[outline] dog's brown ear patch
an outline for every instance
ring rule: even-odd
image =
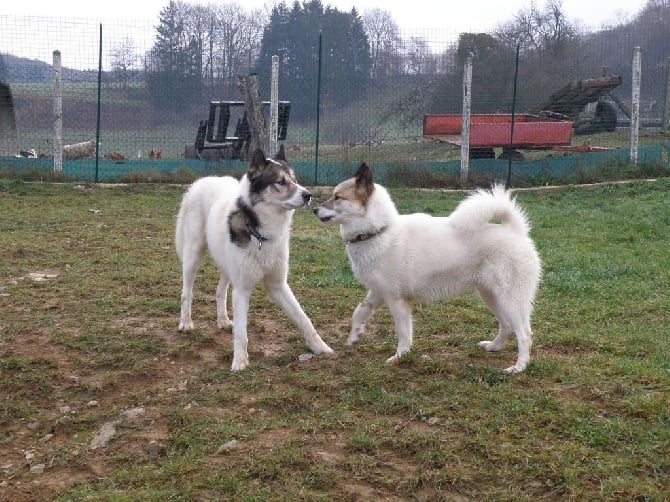
[[[373,174],[371,168],[364,162],[362,162],[354,175],[357,195],[363,195],[365,201],[374,190]]]
[[[361,162],[357,170],[353,176],[355,178],[361,178],[367,176],[369,176],[371,180],[372,178],[372,173],[370,167],[365,162]]]
[[[248,170],[248,174],[249,178],[254,178],[260,174],[262,170],[267,164],[267,160],[264,153],[261,149],[256,149],[253,153],[251,159]]]

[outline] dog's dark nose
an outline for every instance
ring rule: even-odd
[[[313,209],[313,213],[318,216],[318,209],[320,208],[316,207]]]
[[[311,201],[312,195],[310,192],[306,191],[305,190],[302,194],[303,201],[307,204],[308,203]]]

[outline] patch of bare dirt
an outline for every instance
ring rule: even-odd
[[[216,383],[204,384],[195,377],[208,367],[215,370],[228,371],[232,356],[232,335],[230,331],[215,329],[215,315],[209,303],[206,311],[197,313],[198,333],[178,333],[176,329],[164,329],[165,322],[129,317],[111,321],[114,327],[134,335],[158,334],[162,348],[160,354],[146,359],[138,359],[133,368],[105,367],[86,359],[90,356],[53,340],[53,327],[46,326],[34,331],[13,336],[0,345],[0,358],[19,356],[26,359],[51,361],[55,366],[54,376],[48,383],[51,389],[49,396],[35,396],[29,416],[0,425],[0,501],[22,502],[53,499],[77,483],[85,483],[105,476],[116,469],[116,458],[132,455],[164,455],[171,425],[165,416],[175,409],[222,417],[230,414],[231,410],[201,406],[187,397],[191,390],[207,385],[216,388]],[[291,349],[292,344],[305,342],[284,326],[285,320],[278,321],[271,314],[250,320],[249,352],[252,363],[280,357]],[[268,448],[296,438],[287,430],[269,430],[258,436],[251,445],[237,438],[237,450]],[[243,396],[234,413],[263,414],[264,410],[255,404],[251,396]],[[39,269],[17,280],[54,280],[61,271]],[[93,450],[91,440],[107,426],[109,435],[100,446]],[[142,415],[132,419],[123,418],[123,412],[139,407],[143,409]],[[58,328],[76,337],[75,328]],[[16,390],[28,393],[34,382]]]

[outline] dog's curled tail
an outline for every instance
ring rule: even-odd
[[[524,210],[518,206],[515,199],[511,197],[511,193],[501,184],[495,184],[490,191],[482,189],[478,189],[461,202],[449,218],[452,225],[464,232],[478,231],[485,224],[498,221],[511,227],[513,231],[519,234],[526,235],[530,232],[530,225]]]

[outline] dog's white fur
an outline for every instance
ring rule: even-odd
[[[541,275],[540,258],[529,235],[529,223],[524,213],[501,185],[495,185],[491,191],[479,190],[468,197],[447,217],[435,217],[425,214],[400,215],[386,189],[373,183],[371,169],[363,162],[353,178],[344,181],[335,188],[330,199],[315,208],[314,212],[323,223],[339,224],[354,275],[368,290],[367,296],[354,310],[348,344],[357,343],[364,332],[366,322],[383,303],[387,305],[393,317],[397,336],[396,353],[386,361],[393,362],[411,349],[413,333],[410,301],[431,301],[475,290],[497,318],[499,330],[494,340],[479,342],[478,346],[487,351],[499,351],[513,331],[517,335],[518,355],[516,363],[505,370],[509,373],[523,372],[529,361],[532,338],[530,322],[534,299]]]
[[[244,369],[249,363],[247,348],[247,319],[250,297],[255,286],[262,282],[271,298],[278,303],[303,334],[310,350],[316,353],[332,353],[332,349],[321,339],[296,299],[287,282],[290,228],[294,210],[309,204],[311,194],[296,182],[293,170],[285,163],[283,146],[275,159],[266,159],[262,151],[258,150],[254,153],[247,173],[239,181],[231,177],[205,177],[194,182],[184,196],[178,215],[175,234],[176,250],[182,264],[183,285],[181,299],[180,331],[191,331],[194,327],[191,317],[192,292],[195,277],[203,257],[208,249],[219,271],[220,277],[216,291],[217,313],[217,326],[222,329],[232,325],[234,338],[234,351],[231,369],[235,371]],[[256,236],[251,232],[241,236],[248,241],[244,246],[235,243],[231,234],[231,214],[239,214],[239,200],[252,210],[257,219]],[[233,322],[227,314],[227,291],[231,283],[232,289]],[[266,185],[258,192],[252,191],[252,183],[259,185],[261,181]]]

